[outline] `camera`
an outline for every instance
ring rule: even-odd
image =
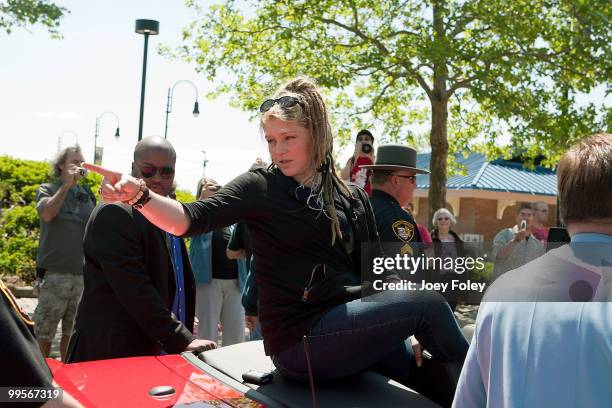
[[[80,178],[85,177],[88,175],[88,170],[84,168],[80,167],[77,168],[77,173]]]
[[[363,143],[361,146],[361,149],[363,153],[367,154],[371,153],[373,149],[372,145],[367,143]]]

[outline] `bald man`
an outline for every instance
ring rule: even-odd
[[[86,227],[84,242],[85,263],[84,290],[77,312],[74,329],[68,349],[68,362],[76,362],[125,357],[181,353],[185,351],[201,351],[214,347],[214,343],[207,340],[198,340],[192,335],[195,309],[195,285],[185,246],[182,240],[159,229],[132,207],[140,203],[117,203],[113,204],[102,204],[95,208]],[[172,190],[175,170],[176,154],[171,144],[160,136],[142,139],[135,147],[132,175],[142,180],[149,189],[163,196],[168,196]]]

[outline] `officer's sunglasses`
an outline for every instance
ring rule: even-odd
[[[176,170],[172,167],[168,166],[157,167],[152,165],[147,164],[139,167],[141,173],[144,178],[151,178],[155,176],[159,171],[159,174],[162,178],[167,179],[171,178],[174,174]]]
[[[392,173],[391,174],[393,175],[401,178],[405,178],[410,180],[412,184],[416,183],[416,176],[414,175],[403,175]]]
[[[269,99],[265,101],[260,105],[259,110],[262,113],[264,113],[271,109],[276,103],[282,108],[289,108],[294,106],[298,104],[304,109],[304,104],[299,98],[292,96],[284,96],[277,99]]]

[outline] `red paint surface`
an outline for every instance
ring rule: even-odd
[[[232,407],[249,408],[260,408],[260,404],[248,399],[241,393],[229,387],[195,367],[179,355],[167,355],[156,357],[137,357],[66,364],[51,359],[47,360],[57,383],[86,407],[108,407],[127,406],[150,407],[165,407],[183,404],[200,408],[211,407],[228,408]],[[150,396],[148,391],[157,386],[172,386],[177,393],[168,397],[156,398]]]

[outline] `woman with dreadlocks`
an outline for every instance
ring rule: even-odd
[[[456,364],[460,368],[468,346],[445,300],[435,292],[384,292],[360,299],[361,256],[381,255],[374,217],[366,194],[361,188],[346,186],[336,173],[332,154],[333,137],[324,102],[316,87],[309,79],[297,78],[281,86],[273,97],[260,104],[261,128],[267,142],[272,163],[268,168],[249,171],[228,183],[211,198],[187,204],[164,198],[148,190],[143,181],[90,165],[86,167],[105,175],[100,192],[105,200],[127,202],[160,228],[178,236],[197,235],[244,220],[251,234],[259,298],[259,316],[266,354],[270,355],[280,372],[291,378],[323,380],[346,376],[370,368],[405,384],[409,384],[408,373],[412,358],[410,345],[406,340],[413,334],[438,361]]]

